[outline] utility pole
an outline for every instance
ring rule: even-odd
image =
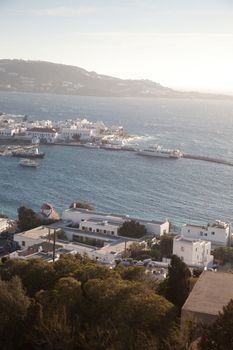
[[[53,238],[53,262],[55,262],[55,250],[56,236],[56,229],[54,229]]]

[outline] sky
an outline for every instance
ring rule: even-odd
[[[171,88],[186,90],[233,93],[233,0],[110,0],[14,0],[0,0],[0,21],[1,25],[0,36],[1,58],[16,58],[30,60],[40,60],[75,65],[91,71],[114,76],[125,79],[149,79]]]

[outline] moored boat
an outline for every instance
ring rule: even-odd
[[[12,156],[16,157],[33,158],[44,158],[45,154],[44,152],[39,152],[37,147],[34,151],[14,151],[12,152]]]
[[[21,161],[20,159],[19,165],[23,167],[31,167],[36,168],[38,165],[36,162],[30,159],[22,159]]]
[[[139,150],[137,152],[138,155],[142,155],[145,156],[163,158],[174,159],[178,159],[182,157],[183,155],[181,151],[180,150],[172,149],[166,149],[159,145],[157,146],[152,146],[145,149]]]

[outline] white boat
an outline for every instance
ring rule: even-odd
[[[21,161],[20,159],[19,165],[23,167],[32,167],[34,168],[38,166],[38,164],[34,161],[30,159],[22,159]]]
[[[145,156],[163,158],[178,159],[182,157],[183,155],[181,151],[179,150],[170,149],[166,149],[159,145],[157,146],[152,146],[145,149],[139,150],[137,152],[138,155],[142,155]]]

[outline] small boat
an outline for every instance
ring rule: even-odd
[[[44,158],[45,154],[44,152],[39,152],[37,147],[34,151],[28,151],[30,152],[24,151],[22,152],[18,151],[12,152],[12,156],[17,157],[21,157],[21,158],[23,157],[28,159],[29,158]]]
[[[20,159],[19,165],[23,167],[31,167],[36,168],[38,165],[36,162],[30,159],[22,159],[21,161]]]

